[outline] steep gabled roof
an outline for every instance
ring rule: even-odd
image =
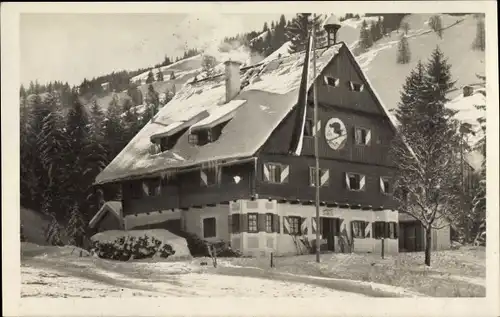
[[[214,116],[225,103],[225,88],[224,77],[220,76],[197,82],[186,84],[166,106],[146,125],[96,178],[96,184],[112,182],[158,174],[166,170],[177,169],[212,162],[252,157],[297,103],[305,52],[300,52],[286,57],[247,69],[242,75],[241,82],[247,84],[233,100],[240,100],[243,104],[238,107],[216,141],[202,146],[194,146],[188,143],[187,133],[183,134],[172,149],[158,154],[150,154],[150,136],[166,131],[170,125],[176,126],[205,111]],[[338,53],[341,47],[347,48],[342,42],[333,46],[316,50],[317,62],[317,77]],[[313,82],[311,71],[309,83]]]

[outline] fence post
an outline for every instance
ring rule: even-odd
[[[384,250],[385,244],[383,236],[381,239],[382,246],[381,244],[381,256],[383,260],[384,258]]]
[[[213,245],[213,249],[214,263],[214,267],[217,268],[217,251],[215,245]]]
[[[271,252],[270,255],[270,265],[272,269],[274,267],[273,256],[273,252]]]

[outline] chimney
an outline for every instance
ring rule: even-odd
[[[225,68],[225,74],[226,96],[226,103],[230,101],[239,94],[241,87],[240,71],[240,67],[241,63],[237,61],[227,60],[229,61],[224,62]]]

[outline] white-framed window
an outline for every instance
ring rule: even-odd
[[[349,81],[348,84],[349,90],[352,91],[360,92],[363,91],[364,87],[365,86],[361,83],[353,82],[354,81]]]
[[[248,232],[251,233],[257,233],[258,231],[258,214],[256,213],[249,213],[247,214],[248,218]]]
[[[207,218],[203,219],[203,230],[204,238],[207,238],[216,237],[216,218],[214,217],[210,217],[212,218]]]
[[[340,80],[341,79],[330,76],[324,76],[324,83],[329,86],[334,87],[335,87],[339,86]]]
[[[367,223],[368,222],[356,220],[355,221],[351,221],[351,229],[352,237],[355,238],[360,239],[364,239],[365,237],[365,230]]]
[[[381,193],[386,194],[390,194],[392,189],[391,187],[390,178],[388,177],[380,177],[380,183],[379,181],[380,189]]]
[[[345,180],[346,186],[349,190],[354,191],[364,191],[365,189],[365,176],[361,174],[347,172],[349,173],[345,173]]]
[[[358,145],[370,145],[371,141],[371,130],[366,128],[360,127],[355,127],[355,144]]]
[[[161,179],[159,178],[153,178],[145,181],[145,182],[147,185],[147,195],[150,196],[159,196],[161,193]]]
[[[198,135],[194,133],[189,133],[188,138],[188,143],[193,145],[197,145],[198,143]]]
[[[329,169],[321,169],[320,167],[319,171],[320,185],[321,187],[326,186],[324,187],[329,186]],[[316,180],[315,182],[316,176],[316,168],[314,167],[310,167],[309,170],[309,182],[310,186],[316,186]]]
[[[271,183],[277,184],[282,183],[288,183],[289,171],[289,166],[284,164],[276,163],[264,163],[263,166],[264,181]]]

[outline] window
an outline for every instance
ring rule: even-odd
[[[289,167],[290,166],[282,164],[274,163],[264,163],[263,167],[264,179],[266,182],[273,183],[288,183]]]
[[[364,191],[365,189],[365,176],[360,174],[350,173],[346,173],[346,185],[349,190],[354,191]]]
[[[339,78],[336,78],[328,76],[324,76],[324,80],[325,84],[329,86],[336,87],[338,86],[340,81]]]
[[[310,137],[313,136],[313,126],[314,124],[313,119],[310,118],[306,118],[306,120],[304,130],[304,136]]]
[[[355,130],[355,144],[358,145],[369,145],[371,140],[371,132],[369,129],[358,127],[356,127]]]
[[[265,229],[267,233],[269,233],[273,232],[273,214],[268,213],[268,214],[265,215]]]
[[[189,144],[196,145],[198,144],[198,135],[194,133],[190,133],[188,136],[188,140]]]
[[[216,237],[216,220],[213,216],[212,218],[207,218],[203,219],[203,228],[204,238],[207,238]]]
[[[256,213],[249,213],[248,216],[248,232],[251,233],[257,233],[258,231],[258,214]]]
[[[319,171],[320,179],[320,186],[329,186],[329,169],[321,169],[321,167]],[[309,170],[309,180],[310,186],[316,186],[316,180],[315,182],[316,176],[316,168],[314,167],[310,167]]]
[[[161,152],[163,152],[172,149],[175,145],[180,137],[187,131],[187,128],[185,128],[170,136],[161,137],[159,140],[160,148]]]
[[[204,186],[212,186],[218,183],[219,182],[220,168],[210,168],[208,169],[204,169],[200,171],[201,185]]]
[[[378,221],[373,223],[373,237],[376,239],[386,238],[386,222],[385,222]]]
[[[301,219],[300,217],[296,217],[292,216],[288,218],[290,230],[290,234],[293,235],[300,235],[301,233],[301,226],[300,228],[301,223]]]
[[[152,155],[159,154],[161,152],[161,148],[160,144],[158,144],[154,142],[152,142],[151,144],[150,142],[149,153]]]
[[[365,232],[366,224],[368,224],[364,221],[352,221],[351,224],[351,228],[352,236],[353,238],[357,238],[364,239],[365,237]]]
[[[380,191],[385,194],[390,194],[391,192],[390,182],[388,177],[380,177]]]
[[[364,87],[364,85],[360,83],[352,82],[354,81],[349,81],[348,84],[349,90],[352,91],[360,92],[363,91]]]

